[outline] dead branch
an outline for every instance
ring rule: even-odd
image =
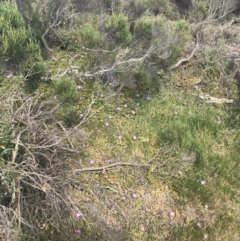
[[[106,166],[100,167],[96,167],[86,168],[78,169],[74,170],[74,173],[90,171],[100,171],[107,170],[113,167],[122,166],[127,166],[144,167],[149,167],[149,164],[144,164],[130,163],[116,162],[118,163],[114,163]]]
[[[186,58],[184,58],[178,61],[176,64],[169,68],[171,69],[171,70],[176,68],[180,66],[182,64],[190,60],[194,55],[196,51],[199,46],[199,43],[198,34],[196,34],[196,44],[193,50],[190,55]]]
[[[208,16],[206,20],[203,22],[208,23],[219,21],[226,17],[227,15],[235,10],[237,6],[237,0],[208,0],[207,3],[209,8],[208,12]]]
[[[206,101],[206,103],[214,103],[219,104],[226,103],[231,104],[233,103],[233,99],[218,98],[207,95],[203,96],[205,95],[199,95],[199,99],[200,98]]]
[[[65,1],[61,1],[61,2],[58,7],[55,13],[54,14],[54,10],[51,11],[51,18],[53,22],[50,25],[45,31],[42,35],[41,38],[43,42],[44,46],[49,52],[53,52],[53,50],[49,47],[47,42],[45,38],[50,31],[55,28],[59,26],[62,22],[62,20],[60,18],[62,14],[67,11],[67,9],[72,5],[71,1],[70,3],[66,3]],[[74,15],[74,10],[72,10],[67,18],[67,19],[71,19],[75,14]],[[65,7],[62,7],[63,4],[65,4]],[[55,15],[55,16],[52,15],[56,14]]]

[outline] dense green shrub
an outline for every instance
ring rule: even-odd
[[[25,27],[24,21],[17,9],[16,5],[13,4],[8,1],[5,1],[0,3],[0,54],[4,59],[8,59],[18,61],[25,55],[25,51],[27,50],[28,44],[28,40],[30,36],[30,32]]]
[[[89,48],[93,48],[102,44],[103,42],[99,32],[95,27],[91,26],[87,26],[85,27],[75,27],[71,29],[67,29],[63,28],[61,29],[57,29],[55,32],[56,35],[58,40],[56,41],[60,40],[60,42],[61,46],[65,49],[69,51],[78,51],[84,46]]]
[[[152,33],[153,19],[152,19],[148,17],[144,16],[136,20],[136,22],[134,26],[134,34],[136,38],[143,38],[150,39],[152,35]]]
[[[59,99],[64,103],[72,104],[76,103],[79,99],[79,92],[78,92],[76,83],[72,80],[68,78],[61,78],[57,80],[56,81],[54,84],[55,91]]]
[[[39,45],[31,39],[31,30],[26,28],[24,21],[21,15],[18,11],[17,6],[9,1],[5,1],[0,3],[0,53],[2,60],[20,63],[21,68],[21,72],[25,79],[27,84],[28,89],[31,91],[36,89],[38,82],[45,72],[44,67],[42,63],[42,59]]]
[[[25,53],[28,58],[24,59],[25,60],[20,63],[21,68],[21,72],[24,77],[27,89],[30,93],[36,90],[41,79],[41,77],[45,75],[45,67],[43,63],[43,60],[41,56],[40,48],[38,44],[32,41],[31,40],[28,44],[28,48]]]
[[[204,0],[194,0],[192,1],[193,5],[194,12],[192,13],[194,14],[190,14],[190,18],[194,21],[199,21],[205,19],[207,15],[208,10],[207,7],[207,2]]]
[[[82,28],[80,31],[80,33],[83,45],[90,48],[94,47],[101,44],[102,42],[102,40],[99,31],[95,28],[91,26],[89,26]]]
[[[0,55],[6,60],[16,61],[18,62],[22,60],[26,59],[33,54],[31,50],[36,52],[36,47],[39,54],[39,46],[34,43],[30,41],[31,37],[31,31],[25,27],[24,21],[20,13],[19,13],[16,5],[9,2],[9,1],[5,1],[0,3]]]
[[[106,26],[108,33],[115,41],[124,45],[128,44],[131,40],[132,37],[130,31],[130,25],[128,19],[128,17],[122,14],[118,14],[120,15],[112,15],[108,20]]]
[[[60,47],[69,51],[78,51],[81,49],[82,45],[81,37],[78,28],[67,29],[63,28],[58,28],[60,29],[55,30],[56,37],[55,41],[56,41],[55,45],[57,45],[62,46]]]

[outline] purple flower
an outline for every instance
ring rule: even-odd
[[[198,221],[196,224],[197,227],[201,227],[202,225],[202,223]]]
[[[133,135],[132,138],[133,140],[137,140],[137,136],[135,135]]]
[[[14,76],[13,75],[11,72],[10,72],[6,77],[9,79]]]
[[[149,101],[151,100],[151,96],[147,95],[149,96],[146,96],[146,100]]]
[[[75,218],[78,220],[83,217],[82,213],[79,211],[78,210],[75,214]]]
[[[132,196],[132,198],[135,198],[133,199],[137,198],[137,194],[135,193],[133,193]]]
[[[41,110],[40,109],[38,113],[39,115],[43,114],[43,111]]]
[[[76,229],[75,232],[75,233],[80,235],[81,234],[81,230],[80,229]]]
[[[102,171],[102,174],[106,174],[106,170],[104,168]]]
[[[84,114],[82,113],[80,113],[79,116],[80,119],[84,117]]]
[[[206,181],[204,180],[202,180],[200,181],[202,185],[206,185]]]
[[[89,163],[90,165],[94,165],[95,161],[94,163],[94,160],[90,160]]]
[[[120,230],[123,228],[120,226],[119,225],[117,229]]]
[[[125,197],[124,195],[122,198],[123,201],[126,201],[127,199],[126,195]]]

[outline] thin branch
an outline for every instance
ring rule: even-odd
[[[196,34],[196,44],[193,50],[190,55],[186,58],[184,58],[178,61],[176,64],[169,68],[171,69],[171,70],[176,68],[180,66],[182,64],[190,60],[194,55],[196,51],[199,46],[199,41],[198,34]]]
[[[129,163],[117,162],[106,166],[98,167],[93,167],[87,168],[77,169],[72,172],[76,173],[89,171],[100,171],[107,170],[113,167],[122,166],[127,166],[144,167],[149,167],[149,164],[145,164]]]

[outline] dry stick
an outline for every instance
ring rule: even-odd
[[[149,163],[153,161],[158,155],[160,151],[166,148],[166,146],[162,147],[164,148],[160,148],[157,152],[150,160],[143,164],[133,163],[129,163],[117,162],[106,166],[98,167],[87,168],[77,169],[73,171],[74,173],[78,172],[95,171],[100,171],[108,169],[113,167],[120,166],[128,166],[145,167],[149,167],[150,165]]]
[[[116,162],[118,163],[114,163],[106,166],[98,167],[87,168],[77,169],[73,171],[74,173],[79,172],[94,171],[100,171],[108,169],[113,167],[120,166],[129,166],[144,167],[149,167],[149,164],[140,164],[132,163],[128,163]]]
[[[19,148],[19,143],[22,132],[20,132],[17,137],[17,139],[14,150],[12,150],[12,161],[10,162],[14,163],[17,155],[18,153],[18,148],[19,150],[18,146]]]
[[[170,68],[171,70],[176,68],[178,67],[185,62],[189,61],[194,55],[196,51],[199,46],[198,39],[199,41],[198,36],[198,34],[196,34],[196,43],[195,47],[190,55],[186,58],[184,58],[180,60],[174,65],[171,67]]]
[[[62,129],[63,130],[66,137],[72,149],[74,149],[73,143],[72,143],[66,130],[63,126],[61,122],[60,121],[56,121]]]
[[[46,49],[51,52],[53,52],[53,50],[49,48],[49,47],[45,39],[45,37],[49,32],[52,28],[59,26],[61,24],[61,20],[58,22],[59,13],[61,5],[62,4],[60,4],[56,12],[56,17],[51,25],[46,29],[44,33],[41,37],[42,40]],[[52,16],[52,13],[51,14]]]
[[[68,66],[66,70],[60,74],[58,74],[50,78],[53,80],[57,78],[65,76],[68,72],[73,70],[81,68],[78,66],[72,66],[72,64],[74,60],[82,55],[82,53],[78,53],[80,54],[77,54],[71,57],[68,62]]]

